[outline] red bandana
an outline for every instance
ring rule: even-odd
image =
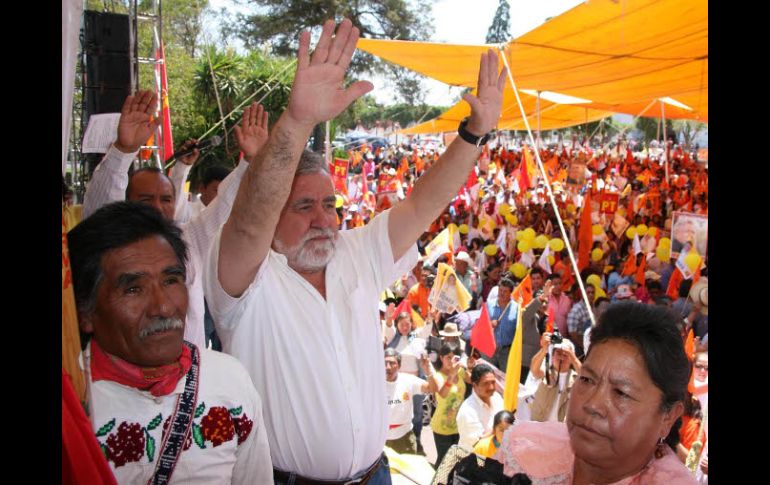
[[[140,367],[104,352],[98,345],[95,339],[91,339],[91,373],[93,381],[102,380],[108,380],[117,382],[121,384],[150,392],[155,397],[169,394],[175,389],[178,382],[190,370],[192,362],[190,348],[186,345],[182,345],[182,352],[178,361],[171,364],[158,367]]]

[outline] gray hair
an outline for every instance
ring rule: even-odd
[[[327,175],[330,175],[328,165],[323,157],[320,153],[304,150],[300,158],[298,166],[295,173],[295,177],[302,175],[319,173]]]
[[[388,348],[384,350],[384,354],[385,358],[390,357],[395,357],[400,366],[401,362],[401,355],[399,352],[392,348]]]

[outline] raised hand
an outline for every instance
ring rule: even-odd
[[[498,55],[494,50],[490,49],[481,56],[476,96],[469,93],[463,94],[463,99],[470,104],[472,112],[466,129],[473,135],[482,136],[491,131],[496,125],[500,115],[504,85],[505,87],[507,69],[505,67],[498,75]]]
[[[343,85],[344,77],[353,55],[360,34],[359,29],[354,27],[349,19],[343,19],[334,35],[334,20],[329,20],[324,24],[321,36],[311,58],[309,54],[310,32],[304,31],[300,35],[297,70],[292,88],[287,112],[294,122],[307,125],[313,125],[334,118],[355,100],[373,89],[373,85],[367,81],[357,81],[345,89]]]
[[[178,161],[186,165],[193,165],[198,158],[200,154],[200,150],[196,148],[189,154],[178,158]],[[185,151],[190,148],[197,144],[198,140],[194,139],[187,139],[179,149],[180,152]]]
[[[234,126],[236,140],[246,160],[252,161],[261,148],[264,146],[268,139],[268,114],[261,104],[254,102],[244,110],[240,126]]]
[[[153,120],[153,114],[156,110],[157,96],[153,91],[138,91],[133,95],[127,97],[122,108],[118,126],[118,137],[114,144],[115,148],[124,153],[134,153],[145,143],[161,123],[160,117]]]

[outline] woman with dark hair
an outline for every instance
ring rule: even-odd
[[[501,278],[502,274],[502,268],[499,262],[493,262],[486,267],[482,281],[481,299],[486,302],[488,296],[493,287],[496,287]]]
[[[443,343],[439,351],[440,369],[435,378],[437,385],[441,386],[434,396],[436,400],[436,408],[430,423],[431,429],[433,433],[437,451],[436,468],[440,464],[444,456],[452,445],[459,443],[459,433],[456,419],[457,413],[465,398],[466,384],[470,384],[470,374],[461,361],[462,351],[460,345],[456,342],[450,341]],[[474,361],[471,357],[467,363],[472,370]]]
[[[611,304],[604,312],[592,333],[590,347],[570,397],[566,423],[524,423],[510,427],[495,458],[504,463],[506,476],[525,472],[534,483],[656,483],[695,484],[695,479],[678,459],[672,449],[678,442],[678,423],[683,412],[686,387],[689,379],[690,367],[676,324],[678,317],[665,307],[629,302]]]
[[[474,447],[474,451],[477,455],[489,458],[493,458],[501,445],[504,433],[515,421],[514,415],[511,412],[503,410],[495,414],[493,421],[493,429],[494,433],[490,436],[481,439]]]

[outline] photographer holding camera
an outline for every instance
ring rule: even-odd
[[[527,401],[530,407],[530,416],[533,421],[564,421],[566,414],[570,391],[581,368],[581,364],[575,353],[574,344],[559,333],[558,329],[554,329],[553,333],[544,333],[541,338],[540,343],[541,348],[532,359],[530,369],[531,376],[540,382],[534,395]]]

